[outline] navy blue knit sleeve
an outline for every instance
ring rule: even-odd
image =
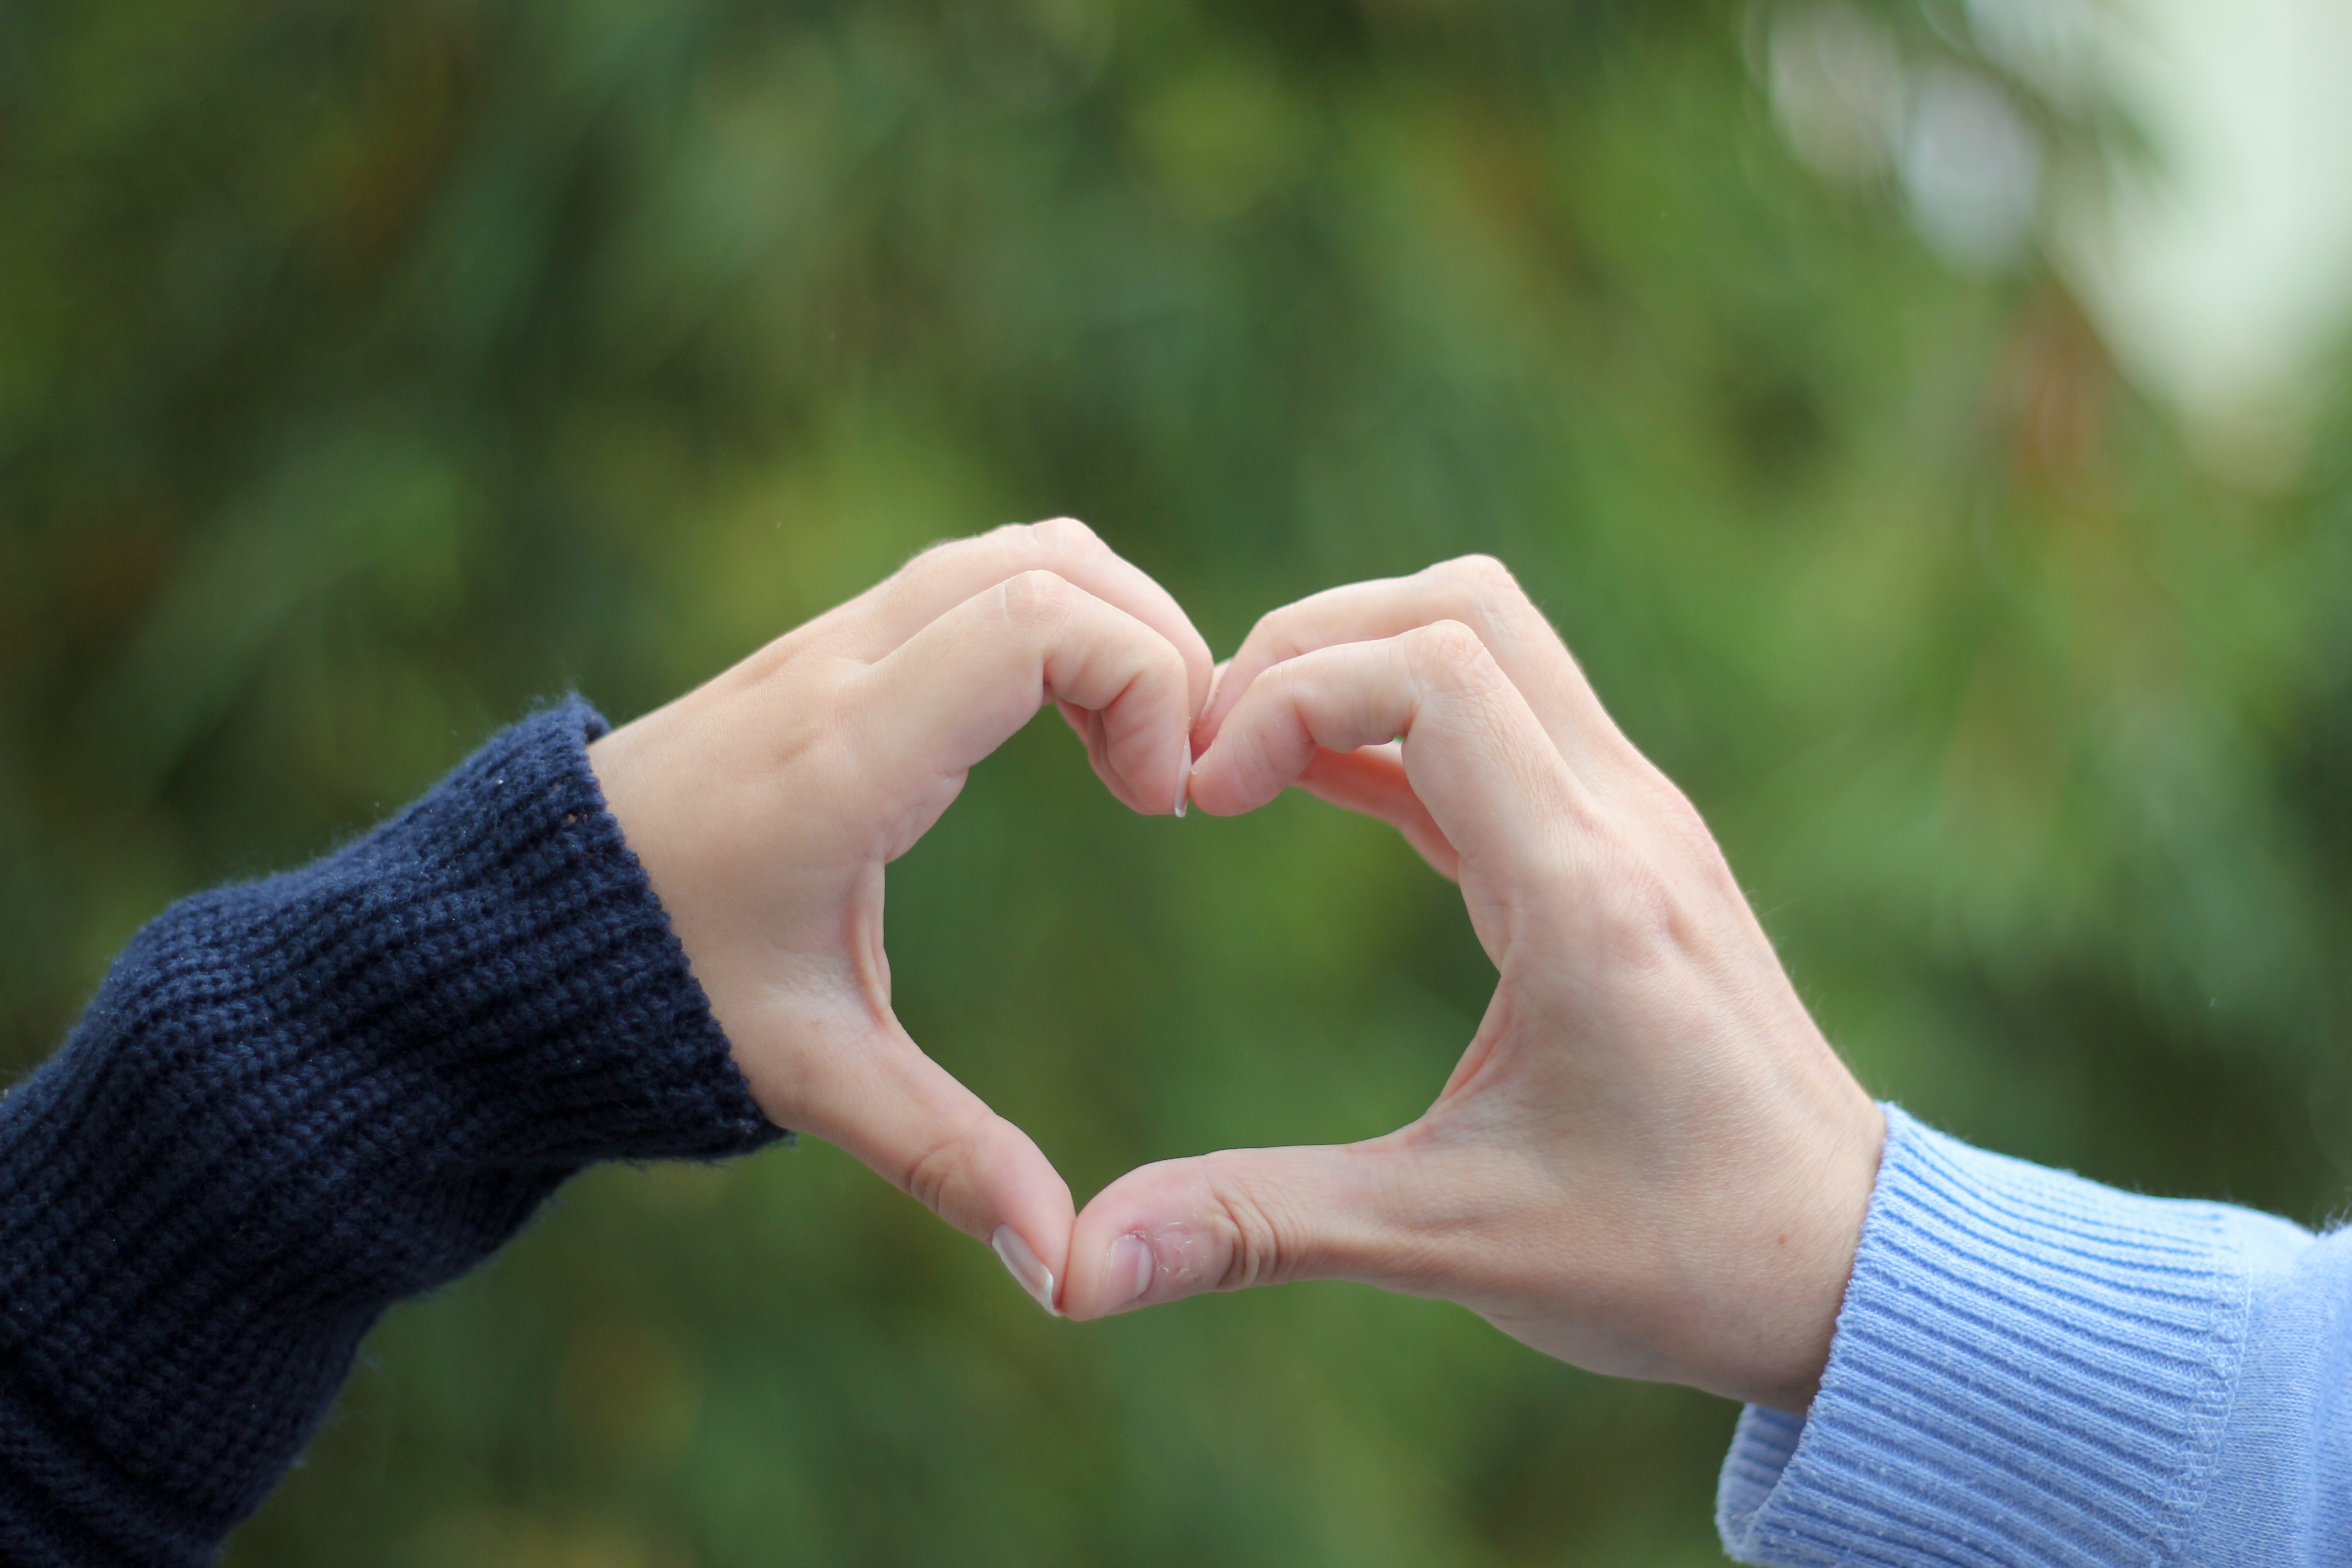
[[[0,1562],[34,1567],[203,1564],[295,1458],[328,1408],[366,1331],[390,1303],[461,1275],[509,1237],[567,1176],[597,1159],[708,1158],[746,1152],[779,1136],[753,1102],[662,909],[603,802],[584,753],[604,722],[576,701],[503,731],[416,805],[357,842],[299,871],[185,900],[140,932],[54,1059],[0,1100]]]

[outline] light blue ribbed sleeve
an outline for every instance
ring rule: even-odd
[[[1888,1142],[1820,1395],[1804,1419],[1751,1406],[1744,1414],[1720,1479],[1717,1520],[1727,1552],[1745,1563],[1784,1565],[2270,1568],[2352,1564],[2352,1229],[2317,1237],[2281,1219],[2226,1205],[2146,1198],[1967,1146],[1887,1108]]]

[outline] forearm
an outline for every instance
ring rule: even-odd
[[[576,704],[502,733],[424,800],[362,840],[299,872],[185,900],[139,934],[57,1057],[0,1105],[0,1560],[26,1563],[201,1563],[297,1456],[341,1384],[361,1337],[389,1303],[457,1277],[504,1242],[569,1173],[599,1158],[711,1157],[753,1148],[776,1134],[752,1103],[661,910],[599,796],[583,752],[602,721]]]
[[[1965,1147],[1891,1111],[1889,1142],[1820,1395],[1804,1420],[1750,1408],[1723,1472],[1719,1515],[1727,1551],[1756,1563],[2300,1564],[2341,1562],[2352,1548],[2352,1428],[2347,1426],[2347,1296],[2352,1296],[2352,1247],[2239,1208],[2145,1198]]]

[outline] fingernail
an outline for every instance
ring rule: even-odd
[[[1116,1301],[1113,1305],[1131,1305],[1142,1299],[1150,1289],[1156,1274],[1156,1259],[1151,1248],[1142,1237],[1130,1234],[1118,1237],[1110,1252],[1105,1277],[1107,1285],[1116,1289],[1123,1281],[1130,1286],[1129,1293]]]
[[[1188,739],[1182,745],[1179,781],[1173,810],[1174,816],[1180,819],[1184,817],[1188,809],[1193,763]]]
[[[992,1249],[1023,1289],[1052,1316],[1062,1316],[1055,1303],[1055,1279],[1052,1271],[1045,1266],[1024,1238],[1009,1226],[999,1226],[991,1237]]]

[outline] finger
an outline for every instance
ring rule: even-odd
[[[1226,676],[1233,661],[1229,659],[1214,664],[1206,699],[1202,712],[1197,716],[1193,744],[1196,755],[1206,748],[1213,739],[1213,729],[1211,725],[1212,716],[1221,711],[1219,698]]]
[[[995,750],[1050,699],[1097,714],[1101,737],[1089,750],[1112,793],[1139,813],[1169,814],[1181,798],[1191,763],[1189,677],[1184,657],[1157,629],[1047,571],[1015,574],[940,615],[856,679],[844,699],[845,721],[858,726],[857,750],[872,778],[886,781],[956,777]]]
[[[1319,747],[1296,782],[1297,786],[1335,805],[1382,820],[1396,827],[1439,874],[1458,881],[1458,856],[1412,790],[1399,747],[1392,742],[1342,753]]]
[[[1067,700],[1057,700],[1055,704],[1059,714],[1072,731],[1087,748],[1090,758],[1094,755],[1100,742],[1101,732],[1100,716],[1097,711],[1082,708]]]
[[[1303,653],[1352,642],[1389,637],[1441,620],[1459,621],[1477,634],[1510,681],[1518,687],[1556,746],[1598,784],[1610,781],[1622,770],[1633,749],[1613,725],[1559,635],[1499,562],[1486,556],[1470,556],[1439,563],[1412,576],[1365,582],[1334,588],[1271,612],[1258,622],[1231,662],[1196,730],[1196,743],[1205,749],[1249,686],[1267,669]]]
[[[1040,1305],[1055,1312],[1075,1208],[1068,1186],[1033,1140],[930,1059],[892,1019],[827,1054],[797,1095],[796,1127],[843,1148],[959,1229],[992,1246],[1007,1268]]]
[[[1122,796],[1122,785],[1108,760],[1107,730],[1102,713],[1066,700],[1056,700],[1055,706],[1060,715],[1081,742],[1093,770],[1116,796]],[[1176,815],[1182,816],[1189,795],[1180,798]]]
[[[1593,817],[1591,798],[1547,737],[1527,703],[1473,632],[1459,623],[1442,622],[1391,638],[1322,648],[1276,666],[1254,680],[1193,770],[1191,793],[1205,812],[1223,816],[1254,809],[1306,775],[1322,751],[1348,752],[1399,737],[1406,783],[1463,867],[1483,866],[1490,892],[1505,894],[1556,858],[1547,851]]]
[[[1155,629],[1182,655],[1187,673],[1188,712],[1196,716],[1206,704],[1213,666],[1209,647],[1177,602],[1150,576],[1118,554],[1082,521],[1060,517],[1034,524],[1009,524],[984,534],[932,546],[839,612],[845,650],[868,662],[883,658],[941,615],[988,588],[1027,571],[1049,571]]]
[[[1073,1319],[1093,1319],[1204,1292],[1308,1279],[1344,1279],[1427,1294],[1436,1261],[1413,1237],[1427,1227],[1433,1194],[1425,1171],[1389,1138],[1362,1144],[1228,1151],[1156,1163],[1130,1172],[1102,1191],[1080,1212],[1071,1235],[1061,1309]]]

